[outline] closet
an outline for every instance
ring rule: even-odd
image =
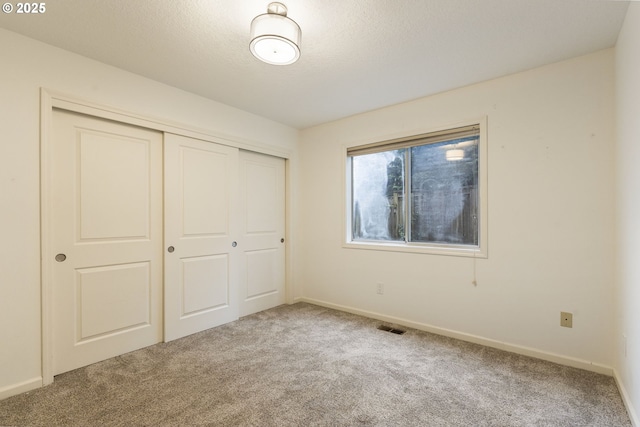
[[[50,199],[47,256],[51,257],[52,370],[54,375],[163,341],[169,341],[235,320],[240,317],[284,303],[285,263],[285,200],[284,159],[185,136],[62,110],[53,109],[48,170]]]

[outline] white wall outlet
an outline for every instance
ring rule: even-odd
[[[572,313],[566,312],[561,312],[561,315],[560,326],[570,328],[572,328]]]
[[[380,283],[377,283],[377,285],[376,290],[377,294],[382,295],[384,294],[384,284]]]

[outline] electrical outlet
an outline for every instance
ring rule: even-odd
[[[377,294],[382,295],[384,294],[384,285],[382,283],[378,283],[376,288]]]
[[[570,328],[572,328],[572,313],[566,312],[561,312],[560,326]]]

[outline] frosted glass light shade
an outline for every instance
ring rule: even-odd
[[[451,149],[446,151],[446,160],[450,161],[454,161],[461,160],[464,158],[464,150],[460,149]]]
[[[268,13],[255,17],[251,24],[251,36],[250,49],[253,55],[264,62],[274,65],[287,65],[296,62],[300,56],[301,29],[294,21],[287,17],[276,13]]]

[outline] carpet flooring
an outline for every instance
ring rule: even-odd
[[[51,385],[0,401],[0,426],[570,426],[626,427],[631,425],[614,380],[610,377],[411,329],[401,335],[377,329],[379,321],[304,303],[269,310],[169,343],[163,343],[59,375]]]

